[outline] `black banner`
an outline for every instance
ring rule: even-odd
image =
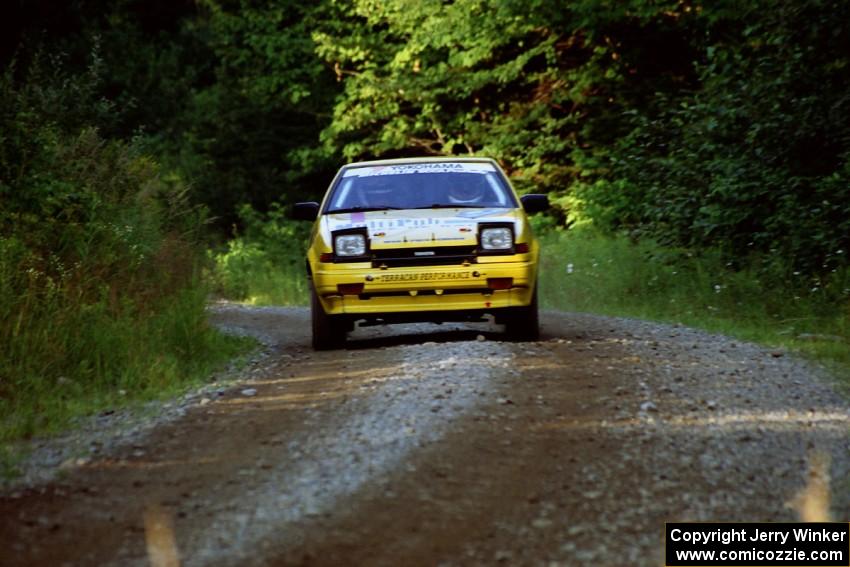
[[[850,566],[850,523],[667,523],[665,534],[665,566],[672,567],[731,566],[755,566],[762,567],[785,566],[817,567]]]

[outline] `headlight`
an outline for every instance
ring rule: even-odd
[[[346,235],[339,235],[335,237],[334,243],[334,247],[336,255],[342,257],[364,256],[366,253],[366,240],[364,234],[348,234]]]
[[[480,240],[482,249],[489,250],[507,250],[512,248],[513,244],[512,231],[508,228],[484,228],[481,232]]]

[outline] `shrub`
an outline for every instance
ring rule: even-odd
[[[93,78],[68,77],[57,84],[16,82],[9,71],[0,78],[0,228],[0,440],[56,428],[81,411],[91,411],[116,400],[121,390],[130,399],[155,395],[201,375],[245,344],[223,338],[207,326],[205,312],[206,292],[199,279],[199,239],[204,213],[188,202],[186,186],[177,178],[163,173],[156,163],[130,143],[102,139],[95,127],[82,125],[77,118],[57,119],[52,103],[72,93],[87,92],[73,85]]]
[[[213,275],[219,294],[231,299],[246,300],[252,303],[287,305],[306,304],[308,297],[304,253],[307,243],[309,224],[288,220],[281,205],[274,205],[267,214],[261,215],[245,204],[240,209],[240,216],[244,229],[243,233],[228,241],[224,250],[212,254],[215,266]]]

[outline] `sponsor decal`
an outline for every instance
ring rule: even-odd
[[[460,212],[457,216],[466,219],[474,219],[486,216],[497,214],[504,212],[504,209],[471,209],[464,211]]]
[[[464,162],[436,162],[434,163],[423,163],[401,164],[383,166],[361,167],[347,169],[343,174],[343,178],[356,177],[370,177],[388,175],[399,175],[421,173],[478,173],[482,174],[496,172],[495,167],[490,163]]]
[[[414,273],[404,273],[382,274],[377,279],[382,282],[426,282],[451,280],[468,279],[472,276],[470,271],[462,271],[458,272],[436,272]]]

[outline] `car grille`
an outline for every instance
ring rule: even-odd
[[[476,246],[439,246],[433,247],[398,249],[387,249],[373,250],[372,267],[382,266],[391,267],[450,265],[461,265],[466,262],[471,263],[476,263]]]

